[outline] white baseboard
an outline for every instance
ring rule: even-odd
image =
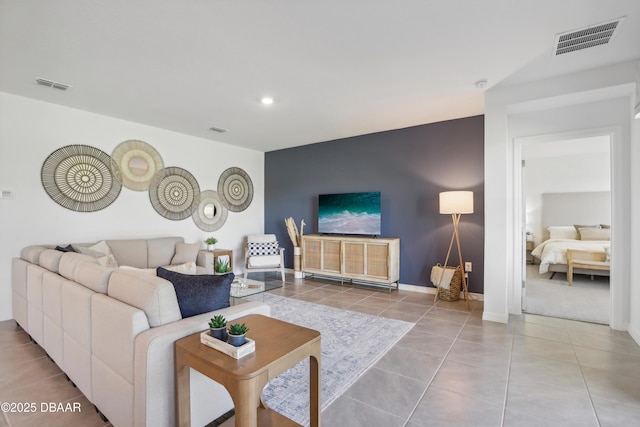
[[[640,328],[637,328],[633,326],[628,329],[629,336],[630,335],[639,346],[640,344]]]
[[[494,322],[503,323],[505,324],[508,323],[508,314],[492,313],[485,311],[483,313],[482,320],[490,321]]]

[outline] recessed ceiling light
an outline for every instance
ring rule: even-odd
[[[261,103],[265,105],[270,105],[274,103],[274,99],[270,97],[264,97],[261,99]]]
[[[474,86],[479,89],[485,88],[488,83],[488,80],[486,79],[481,79],[474,82]]]

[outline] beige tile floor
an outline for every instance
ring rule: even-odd
[[[287,276],[287,284],[273,293],[321,304],[414,322],[415,327],[323,413],[323,427],[464,426],[625,426],[640,425],[640,348],[627,333],[614,331],[605,326],[531,315],[512,316],[507,325],[481,321],[482,302],[472,300],[470,311],[464,301],[434,303],[432,295],[403,291],[388,293],[359,288],[342,287],[328,280],[297,279]],[[0,413],[0,426],[105,426],[86,398],[65,379],[64,375],[37,345],[12,321],[0,322],[0,402],[78,402],[82,412],[68,413]]]

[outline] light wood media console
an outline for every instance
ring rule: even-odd
[[[341,279],[342,284],[347,279],[351,284],[355,281],[389,286],[388,287],[390,293],[394,286],[397,290],[399,283],[399,272],[400,238],[382,238],[309,235],[302,236],[303,272],[316,275]]]

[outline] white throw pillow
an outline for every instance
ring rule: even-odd
[[[117,261],[113,255],[109,246],[105,241],[101,241],[89,247],[78,246],[74,246],[74,249],[78,252],[94,257],[100,265],[107,267],[118,267]]]
[[[195,262],[189,262],[184,264],[164,266],[162,267],[168,270],[184,274],[195,275],[197,272],[197,267]],[[155,268],[149,268],[143,269],[130,266],[122,266],[119,268],[123,269],[141,271],[154,275],[156,275],[157,269]]]

